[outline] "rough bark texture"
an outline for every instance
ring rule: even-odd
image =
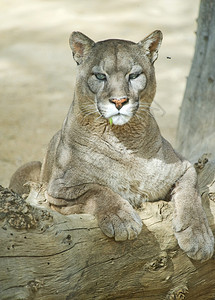
[[[215,0],[201,0],[198,22],[197,38],[196,43],[195,52],[191,68],[181,109],[179,120],[177,139],[177,145],[178,151],[188,158],[192,160],[196,159],[200,155],[206,152],[211,153],[215,158],[215,119],[214,115],[215,111],[215,54],[215,4]]]
[[[117,242],[104,236],[98,226],[95,218],[90,215],[76,215],[64,216],[53,211],[32,206],[20,197],[6,189],[0,188],[0,234],[1,238],[0,253],[0,299],[39,299],[43,300],[84,299],[148,299],[152,300],[171,299],[215,299],[215,263],[214,258],[204,263],[191,260],[180,250],[174,237],[171,224],[172,214],[171,202],[160,201],[153,203],[145,203],[140,212],[144,225],[142,232],[136,241]],[[204,196],[205,208],[213,231],[215,231],[214,219],[215,215],[215,192],[214,180],[209,193],[203,183],[200,188]],[[204,170],[210,163],[203,161],[197,165],[200,174],[203,174]],[[210,170],[214,170],[214,165]],[[214,179],[212,173],[210,177]]]
[[[42,299],[46,300],[69,299],[188,299],[215,299],[215,263],[214,258],[204,263],[191,260],[180,250],[174,237],[171,224],[172,216],[172,207],[171,202],[160,201],[153,203],[145,203],[140,212],[144,225],[142,232],[136,241],[117,242],[104,236],[99,228],[94,217],[90,215],[76,215],[64,216],[48,209],[35,207],[33,203],[29,204],[31,197],[26,200],[6,189],[0,188],[0,235],[2,241],[0,245],[0,282],[1,286],[0,299]],[[214,173],[215,165],[204,156],[195,164],[199,178],[199,186],[206,212],[213,231],[215,231],[215,178]],[[34,188],[31,195],[35,198]]]

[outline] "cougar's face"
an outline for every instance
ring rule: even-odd
[[[101,116],[107,119],[111,118],[114,125],[122,125],[128,122],[136,113],[139,108],[140,101],[140,97],[146,88],[147,84],[147,75],[142,65],[138,61],[138,56],[135,52],[135,45],[131,45],[117,44],[108,40],[105,47],[104,42],[103,44],[102,51],[98,51],[98,55],[97,55],[93,65],[91,64],[89,75],[87,82],[90,90],[94,95],[94,99],[97,110]]]
[[[117,39],[101,41],[96,43],[85,35],[79,32],[73,32],[70,37],[70,45],[75,60],[79,66],[76,94],[79,99],[79,105],[83,113],[87,111],[87,107],[94,107],[94,111],[98,112],[100,116],[111,121],[115,125],[122,125],[128,122],[133,117],[143,110],[149,110],[150,105],[153,100],[156,88],[154,69],[153,65],[158,56],[158,52],[162,39],[162,31],[156,30],[138,43]]]

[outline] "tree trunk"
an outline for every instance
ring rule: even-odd
[[[194,161],[198,157],[204,153],[212,153],[212,155],[215,159],[215,33],[215,0],[201,0],[198,22],[197,38],[196,43],[195,52],[188,80],[180,114],[177,137],[177,147],[179,152],[189,159]]]
[[[140,215],[145,225],[138,239],[132,241],[116,242],[103,235],[94,217],[90,215],[73,215],[65,216],[48,209],[35,207],[17,195],[0,187],[0,233],[1,239],[0,254],[0,299],[23,300],[37,299],[42,300],[64,300],[75,299],[79,300],[104,299],[147,299],[151,300],[172,299],[215,299],[215,261],[211,259],[203,263],[191,260],[180,250],[174,237],[171,224],[172,214],[172,207],[171,202],[160,201],[152,203],[144,203]],[[215,229],[214,219],[215,215],[215,185],[214,192],[210,192],[210,201],[207,192],[205,199],[205,207],[212,229]],[[200,172],[205,169],[199,164]]]

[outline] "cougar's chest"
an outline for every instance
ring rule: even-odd
[[[85,172],[86,177],[91,179],[92,182],[107,186],[127,200],[134,206],[140,206],[143,201],[152,201],[162,199],[166,196],[171,187],[180,175],[181,170],[178,172],[175,171],[176,167],[175,164],[166,164],[163,160],[156,158],[147,159],[138,155],[135,151],[129,150],[120,143],[113,140],[111,142],[107,141],[97,144],[99,146],[91,148],[87,153],[85,151],[85,157],[81,157],[86,167]]]
[[[125,199],[129,201],[133,206],[140,206],[143,201],[153,201],[165,198],[171,187],[177,179],[179,175],[174,174],[174,166],[167,165],[163,162],[155,158],[149,160],[137,157],[132,156],[128,159],[123,162],[115,162],[112,168],[106,167],[105,171],[104,181],[100,182],[107,185],[113,190],[118,193]]]

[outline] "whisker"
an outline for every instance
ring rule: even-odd
[[[152,113],[150,111],[143,108],[141,108],[141,110],[140,108],[138,112],[141,112],[146,113],[150,116],[153,117]]]
[[[136,114],[133,116],[135,117],[139,120],[143,120],[144,119]]]
[[[97,110],[93,109],[95,110],[89,110],[81,108],[82,112],[84,113],[84,117],[97,113]]]
[[[96,111],[92,112],[90,112],[85,115],[91,115],[96,113]]]
[[[101,117],[102,119],[102,115],[98,115],[100,116],[96,118],[96,121],[100,119]]]
[[[140,122],[145,122],[145,118],[142,116],[138,114],[135,114],[134,117],[136,117],[139,121]]]
[[[86,112],[85,115],[87,116],[97,113],[97,111],[94,111],[90,112]]]
[[[95,105],[93,104],[88,104],[83,107],[90,108],[95,108]]]
[[[139,107],[144,108],[149,108],[150,106],[150,110],[153,111],[160,112],[162,117],[163,116],[164,116],[166,112],[161,106],[160,104],[155,101],[154,100],[151,104],[147,103],[141,103],[140,102]],[[153,107],[153,106],[157,106],[158,107]]]
[[[148,108],[150,108],[150,105],[146,105],[140,104],[139,107]]]
[[[162,108],[160,104],[155,101],[153,101],[152,104],[153,105],[154,103],[157,107],[158,108],[152,107],[153,110],[161,111],[161,116],[164,116],[166,113],[166,111]]]
[[[87,117],[94,114],[96,115],[100,115],[95,119],[97,120],[102,117],[99,112],[94,105],[93,109],[88,109],[88,111],[85,107],[84,109],[82,108],[81,108],[84,114],[84,117]]]
[[[139,104],[142,104],[151,105],[151,102],[144,102],[140,101]]]

